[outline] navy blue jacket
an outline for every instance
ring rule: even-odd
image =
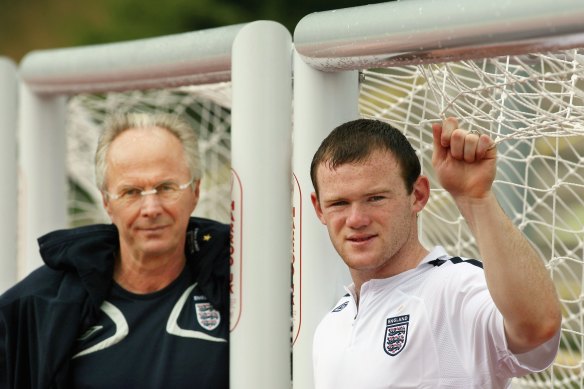
[[[40,252],[45,264],[0,296],[0,388],[70,388],[70,378],[69,369],[72,347],[76,338],[93,324],[113,282],[114,255],[118,250],[119,244],[118,231],[114,225],[92,225],[73,229],[55,231],[39,238]],[[193,277],[216,309],[227,310],[229,305],[229,226],[208,219],[191,218],[188,227],[185,252],[193,273]],[[215,237],[212,241],[204,241],[202,237],[209,233]]]

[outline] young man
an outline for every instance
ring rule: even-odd
[[[553,360],[558,349],[561,318],[559,302],[552,282],[542,261],[500,208],[491,188],[496,172],[496,149],[491,138],[458,128],[457,119],[449,118],[433,126],[434,144],[433,165],[439,182],[451,195],[474,235],[482,258],[482,262],[451,257],[440,245],[428,251],[419,241],[417,218],[428,200],[430,191],[428,179],[420,174],[420,163],[411,145],[399,131],[380,121],[361,119],[338,126],[323,142],[312,160],[311,175],[315,190],[312,201],[318,217],[327,228],[333,245],[349,269],[353,283],[332,311],[328,313],[317,328],[314,341],[314,363],[315,385],[317,389],[362,388],[502,388],[508,385],[510,378],[545,369]]]
[[[96,182],[102,192],[103,204],[113,223],[52,232],[39,239],[40,249],[45,265],[0,297],[0,388],[66,388],[81,387],[104,388],[228,388],[228,364],[229,306],[228,279],[229,227],[210,220],[190,217],[198,202],[201,172],[197,140],[194,130],[185,122],[169,115],[128,114],[116,117],[108,123],[99,141],[96,156]]]

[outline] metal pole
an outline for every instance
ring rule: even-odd
[[[17,190],[17,169],[16,150],[18,82],[16,64],[7,58],[0,58],[0,115],[0,136],[2,140],[0,144],[0,166],[2,170],[2,185],[0,185],[0,213],[2,217],[2,224],[0,224],[0,246],[3,252],[0,262],[0,293],[15,283],[17,279]]]
[[[294,62],[294,139],[293,168],[294,175],[293,272],[293,311],[294,317],[293,338],[293,384],[295,389],[313,388],[312,351],[312,343],[314,330],[325,314],[344,293],[342,286],[350,282],[349,274],[344,264],[332,246],[325,227],[319,222],[312,205],[310,195],[314,191],[310,177],[310,164],[313,156],[322,141],[334,127],[344,122],[358,118],[358,73],[354,71],[327,73],[310,68],[295,51]]]
[[[59,49],[33,51],[23,58],[20,68],[21,77],[35,93],[52,94],[112,91],[170,87],[226,81],[230,79],[231,47],[234,38],[243,25],[235,25],[225,27],[132,41]]]
[[[281,25],[273,22],[259,21],[245,26],[234,39],[232,59],[232,164],[234,179],[234,192],[232,198],[234,246],[232,273],[233,283],[232,287],[231,376],[231,388],[268,389],[289,388],[291,383],[290,306],[291,208],[291,172],[292,62],[291,57],[292,47],[290,33]]]
[[[65,96],[41,96],[33,93],[26,84],[21,84],[20,93],[19,119],[20,125],[18,143],[19,148],[20,180],[19,233],[23,241],[19,243],[19,262],[21,266],[20,276],[24,276],[42,264],[37,243],[38,237],[55,229],[65,228],[67,224],[67,190],[66,167]]]
[[[382,67],[412,63],[445,62],[452,58],[459,59],[494,57],[498,55],[520,54],[534,51],[555,50],[581,46],[584,42],[584,2],[580,0],[535,1],[529,0],[491,0],[482,2],[457,0],[409,0],[389,2],[315,13],[307,15],[297,24],[294,34],[295,47],[306,62],[316,69],[328,71]]]

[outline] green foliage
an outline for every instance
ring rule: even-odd
[[[370,1],[358,0],[321,0],[314,2],[303,0],[295,2],[280,0],[167,0],[163,3],[153,2],[145,2],[141,0],[104,0],[104,4],[110,14],[109,21],[98,28],[87,28],[80,37],[80,44],[100,43],[143,38],[205,29],[260,20],[274,20],[286,26],[291,33],[300,19],[309,13],[367,4]]]
[[[230,2],[219,0],[167,0],[163,2],[146,2],[139,0],[104,0],[110,16],[107,24],[98,27],[85,30],[80,38],[84,44],[112,42],[172,34],[228,25],[241,22],[245,17],[245,10],[236,2]]]
[[[48,48],[56,48],[124,41],[206,29],[259,20],[271,20],[281,23],[292,33],[298,22],[305,16],[314,12],[331,10],[369,4],[367,0],[298,0],[294,2],[285,0],[167,0],[163,2],[143,0],[93,0],[89,2],[73,0],[0,0],[0,53],[18,61],[29,51]]]

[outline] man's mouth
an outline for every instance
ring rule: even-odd
[[[141,227],[138,229],[147,232],[155,232],[163,230],[166,227],[164,226],[151,226],[147,227]]]
[[[350,236],[346,239],[351,242],[358,243],[365,242],[371,240],[376,235],[360,235],[356,236]]]

